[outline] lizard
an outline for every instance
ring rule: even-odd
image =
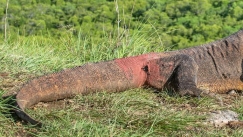
[[[137,88],[145,86],[149,86],[161,90],[170,88],[177,92],[182,96],[186,95],[193,96],[199,96],[204,91],[208,91],[211,93],[226,93],[231,90],[243,90],[243,78],[242,74],[243,64],[243,29],[227,37],[202,45],[174,51],[160,52],[155,52],[134,56],[93,63],[89,63],[79,66],[73,68],[65,69],[59,72],[45,75],[35,78],[23,85],[18,92],[16,96],[16,104],[17,108],[15,111],[18,116],[25,121],[35,125],[43,125],[40,121],[34,119],[24,111],[27,108],[40,102],[45,102],[68,98],[81,94],[85,94],[103,91],[112,92],[118,92],[133,88]]]

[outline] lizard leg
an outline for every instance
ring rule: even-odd
[[[195,96],[205,96],[216,99],[222,107],[223,103],[223,102],[221,98],[216,94],[206,90],[204,90],[197,88],[197,80],[198,66],[194,59],[189,56],[185,55],[180,55],[180,59],[178,59],[174,62],[177,62],[176,67],[177,68],[173,71],[177,74],[175,74],[175,78],[177,82],[177,89],[180,95],[182,96],[186,95]]]
[[[175,62],[177,62],[175,68],[174,73],[175,73],[174,77],[176,81],[176,88],[181,96],[189,95],[190,96],[200,96],[200,95],[202,91],[201,89],[197,88],[197,80],[198,66],[194,59],[187,55],[175,55],[179,57],[175,57]]]
[[[148,61],[146,66],[143,68],[144,70],[147,74],[146,84],[155,88],[160,89],[171,89],[178,92],[182,96],[186,95],[199,97],[202,96],[206,96],[212,98],[216,98],[222,106],[222,99],[213,93],[210,92],[206,90],[204,90],[197,88],[197,82],[198,66],[194,59],[187,55],[183,54],[176,54],[178,55],[173,55],[157,59],[153,59]]]
[[[197,88],[197,80],[198,66],[194,59],[187,55],[181,54],[176,54],[178,55],[173,55],[156,59],[150,60],[147,64],[146,69],[145,69],[148,75],[147,74],[147,79],[146,84],[147,84],[158,89],[164,89],[162,88],[170,89],[172,88],[173,90],[178,91],[181,96],[187,95],[194,96],[198,96],[200,95],[202,91],[201,90]]]

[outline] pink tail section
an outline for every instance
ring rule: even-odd
[[[131,83],[132,82],[134,86],[133,88],[135,87],[139,87],[143,86],[147,78],[147,74],[144,70],[144,68],[147,64],[149,60],[156,59],[157,59],[161,56],[157,53],[148,53],[150,54],[145,54],[137,56],[124,58],[114,60],[117,64],[123,71],[128,79],[132,79]]]

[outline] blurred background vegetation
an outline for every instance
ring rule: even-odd
[[[7,31],[7,35],[8,39],[15,39],[17,35],[26,37],[33,36],[39,36],[58,39],[67,35],[78,38],[92,37],[93,41],[102,41],[104,37],[112,39],[125,38],[138,30],[148,37],[146,40],[152,45],[161,45],[175,49],[188,47],[200,44],[224,37],[242,28],[243,20],[243,0],[199,0],[195,1],[191,0],[117,0],[34,0],[10,0],[9,3],[6,15],[6,0],[0,0],[0,16],[1,20],[0,25],[0,35],[4,40],[5,28]],[[5,20],[7,14],[7,23]]]

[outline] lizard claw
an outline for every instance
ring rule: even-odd
[[[191,88],[193,89],[188,89],[179,91],[179,95],[182,96],[187,96],[196,97],[200,98],[200,96],[203,91],[197,88]]]

